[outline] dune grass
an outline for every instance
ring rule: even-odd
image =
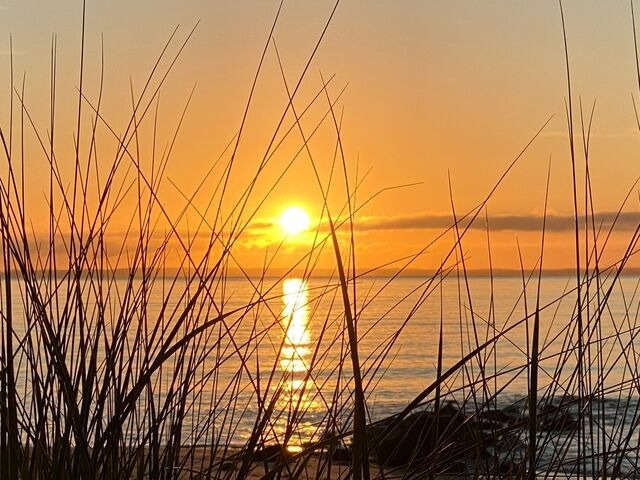
[[[131,117],[120,131],[103,115],[102,80],[96,98],[84,91],[84,57],[80,58],[74,156],[71,170],[61,165],[56,142],[56,43],[51,50],[50,122],[47,129],[39,129],[11,67],[10,123],[0,129],[6,172],[0,179],[1,284],[0,471],[1,478],[369,478],[458,476],[526,478],[568,476],[579,478],[637,478],[640,413],[640,389],[635,342],[638,332],[637,283],[630,288],[623,274],[637,250],[640,226],[628,237],[626,251],[612,264],[601,263],[618,218],[605,230],[597,222],[589,172],[589,145],[593,108],[586,120],[579,104],[583,157],[578,152],[568,44],[565,33],[568,139],[572,165],[575,230],[575,267],[573,284],[550,299],[543,298],[546,219],[550,172],[547,178],[539,260],[531,272],[521,268],[522,291],[507,319],[497,316],[493,266],[486,279],[490,299],[475,297],[463,247],[468,230],[486,215],[487,249],[491,260],[491,231],[487,203],[550,120],[536,130],[475,208],[461,215],[456,209],[450,180],[452,225],[411,257],[396,259],[379,267],[396,271],[366,291],[361,286],[378,271],[357,269],[355,223],[362,208],[383,192],[360,200],[361,179],[351,179],[342,144],[342,120],[335,108],[343,93],[332,96],[327,77],[305,106],[297,96],[338,5],[337,1],[300,75],[292,82],[287,79],[274,37],[282,2],[263,49],[237,134],[192,193],[180,191],[185,206],[176,216],[169,212],[161,196],[167,166],[191,97],[163,153],[159,153],[157,133],[159,93],[196,28],[179,41],[177,28],[161,52],[140,93],[131,92]],[[309,162],[324,201],[322,216],[309,249],[287,273],[274,275],[270,265],[278,252],[267,255],[260,275],[246,272],[234,253],[268,198],[256,198],[256,186],[285,139],[298,138],[300,147],[268,191],[272,193],[295,162]],[[427,333],[438,358],[435,373],[402,409],[382,419],[372,414],[375,392],[397,354],[401,336],[434,297],[440,305],[439,331]],[[274,49],[288,100],[251,180],[230,207],[229,192],[254,95],[268,51]],[[294,272],[302,271],[300,285],[310,284],[302,305],[320,328],[306,355],[303,370],[288,369],[301,355],[289,337],[287,315],[278,305],[283,301],[281,285]],[[439,418],[454,405],[459,413],[460,424],[435,422],[418,438],[435,440],[428,450],[416,450],[404,465],[380,467],[384,439],[395,438],[425,411]],[[26,134],[35,136],[48,166],[48,230],[44,235],[33,227],[25,196],[30,168],[24,145]],[[433,244],[453,238],[439,268],[416,283],[382,314],[371,307]],[[335,130],[334,158],[328,180],[324,181],[309,142],[325,123]],[[445,284],[457,287],[459,328],[453,333],[445,328]],[[461,354],[454,363],[444,364],[445,336],[457,335]],[[317,261],[328,250],[335,263],[334,275],[317,278]],[[501,367],[498,350],[506,346],[522,353],[523,362]],[[387,317],[410,304],[391,334],[378,334]],[[346,193],[342,206],[330,205],[329,192],[340,181]],[[525,377],[526,391],[519,399],[507,401],[510,386]],[[232,292],[232,272],[240,271],[246,295],[239,299]],[[98,136],[107,134],[117,145],[114,155],[99,150]],[[349,451],[350,459],[336,469],[336,450]],[[302,123],[314,106],[324,109],[321,118]],[[144,142],[151,142],[152,160],[146,163],[141,152]],[[612,296],[623,297],[624,312],[611,309]],[[127,218],[126,233],[114,227],[113,218]],[[584,162],[583,199],[580,195],[579,161]],[[207,187],[212,192],[204,206],[196,200]],[[306,442],[297,441],[301,429],[307,429]],[[363,350],[364,342],[372,339],[376,347]],[[142,133],[148,125],[153,133],[149,140]],[[508,421],[492,421],[508,412]],[[557,318],[561,308],[571,318]],[[168,259],[181,259],[175,269]],[[186,218],[198,220],[184,228]],[[635,13],[631,11],[635,41]]]

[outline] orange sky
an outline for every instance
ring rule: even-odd
[[[366,269],[425,250],[412,267],[433,269],[451,248],[452,232],[430,245],[451,222],[452,213],[447,176],[450,172],[456,212],[460,216],[481,203],[500,176],[548,118],[554,116],[488,202],[492,260],[496,268],[519,268],[517,238],[526,266],[533,267],[539,254],[547,165],[551,158],[550,216],[545,265],[556,269],[573,266],[571,173],[565,107],[567,93],[560,12],[556,1],[518,2],[496,1],[342,1],[293,101],[299,114],[322,88],[321,76],[331,80],[327,91],[334,101],[346,86],[335,107],[351,189],[363,178],[354,200],[358,206],[384,188],[415,183],[419,185],[386,191],[360,209],[354,227],[359,266]],[[196,86],[157,193],[167,215],[175,221],[185,208],[185,199],[205,180],[179,224],[181,235],[207,236],[220,204],[222,219],[235,211],[263,159],[288,101],[273,44],[267,50],[223,200],[217,186],[231,153],[224,150],[240,127],[251,84],[278,5],[277,1],[142,1],[120,2],[87,2],[84,93],[91,104],[97,104],[102,37],[104,41],[105,74],[101,113],[112,129],[122,136],[131,116],[130,81],[136,98],[173,28],[181,25],[152,85],[156,86],[172,57],[197,21],[201,22],[162,87],[159,101],[155,161],[152,157],[155,101],[141,122],[137,141],[129,143],[146,173],[168,147],[190,92]],[[596,101],[590,144],[590,166],[595,210],[606,228],[639,174],[640,135],[634,116],[632,96],[638,97],[630,7],[627,2],[573,1],[564,2],[574,94],[574,120],[579,123],[579,98],[587,116]],[[9,34],[13,42],[14,81],[20,86],[24,72],[26,105],[43,139],[48,137],[50,52],[53,33],[57,42],[56,157],[67,182],[71,181],[80,49],[81,3],[0,1],[0,91],[0,126],[8,132],[10,77]],[[258,267],[274,255],[273,265],[285,269],[310,249],[311,233],[279,246],[283,234],[273,225],[284,206],[300,203],[316,221],[321,213],[322,194],[290,109],[276,137],[276,144],[293,127],[270,159],[247,200],[242,218],[249,228],[234,247],[234,256],[243,267]],[[304,0],[285,3],[274,33],[289,87],[293,89],[332,11],[333,1]],[[308,144],[324,189],[328,186],[336,144],[336,131],[323,93],[301,120],[306,138],[319,126]],[[30,128],[26,128],[25,143],[28,206],[37,236],[46,226],[47,163]],[[602,261],[613,262],[627,244],[640,218],[635,189]],[[471,268],[486,268],[488,256],[483,214],[464,239],[463,250]],[[121,241],[138,200],[133,186],[110,220],[115,246]],[[103,181],[118,144],[103,124],[97,133],[98,169]],[[347,199],[339,154],[328,199],[331,212],[338,219]],[[83,158],[88,156],[92,108],[85,102],[80,147]],[[578,137],[580,199],[584,190],[584,154]],[[318,259],[322,269],[333,266],[329,247]],[[158,211],[154,219],[157,237],[167,229]],[[123,170],[116,180],[128,186],[136,176]],[[339,235],[346,249],[349,230],[343,227]],[[326,220],[321,222],[320,237],[327,236]],[[206,176],[220,154],[222,161]]]

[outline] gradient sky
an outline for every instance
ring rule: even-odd
[[[385,192],[363,208],[356,224],[359,264],[368,268],[424,249],[451,221],[452,212],[447,177],[451,176],[456,213],[464,214],[484,199],[502,173],[549,117],[554,116],[488,203],[493,263],[498,268],[518,268],[517,237],[526,265],[532,268],[538,256],[547,167],[551,158],[550,225],[545,263],[555,268],[572,266],[572,205],[570,161],[565,106],[567,91],[560,10],[557,1],[342,1],[297,96],[296,107],[300,111],[322,86],[320,75],[333,78],[328,89],[334,99],[346,85],[335,111],[342,119],[341,135],[352,184],[368,173],[356,197],[360,203],[383,188],[416,182],[420,185]],[[103,113],[118,132],[124,130],[131,112],[130,83],[137,94],[175,26],[181,25],[170,52],[174,52],[198,20],[199,24],[161,91],[159,132],[166,143],[194,84],[196,88],[164,176],[186,193],[192,191],[238,130],[260,55],[278,6],[278,1],[87,1],[85,90],[89,99],[97,99],[101,44],[104,39],[105,71]],[[579,99],[587,116],[596,102],[589,147],[595,211],[606,227],[639,174],[640,137],[631,98],[638,95],[630,3],[576,0],[564,2],[574,98],[575,121],[579,121]],[[82,2],[0,1],[0,89],[6,93],[0,105],[0,123],[6,131],[9,115],[9,35],[13,42],[15,81],[26,79],[26,103],[36,124],[45,132],[48,124],[50,48],[56,33],[58,57],[58,96],[57,137],[62,165],[72,149],[77,96]],[[253,175],[288,100],[273,48],[269,48],[245,127],[236,166],[223,208],[231,208]],[[280,239],[271,224],[286,204],[303,204],[314,217],[320,214],[321,196],[307,158],[303,155],[260,207],[238,251],[245,266],[261,265],[266,247],[275,249]],[[274,34],[289,84],[295,84],[333,8],[333,1],[299,0],[286,2]],[[36,229],[40,223],[37,205],[42,201],[47,172],[32,135],[26,135],[29,194]],[[273,159],[254,192],[250,204],[257,207],[300,144],[300,135],[292,135]],[[310,144],[324,180],[328,177],[336,139],[332,122],[325,122]],[[625,208],[627,212],[609,246],[609,262],[623,249],[638,221],[638,195],[634,192]],[[486,236],[482,220],[463,243],[472,268],[487,267]],[[453,237],[449,233],[414,264],[418,267],[434,267],[446,253]],[[305,238],[287,244],[275,263],[284,266],[305,248]],[[326,112],[327,102],[321,97],[302,124],[308,133]],[[339,211],[345,200],[342,177],[337,175],[330,199],[332,213]],[[184,202],[170,182],[161,189],[168,208],[179,211]],[[151,128],[144,125],[142,155],[149,156]],[[195,200],[205,206],[214,179]],[[578,147],[579,177],[582,184],[584,157]],[[106,136],[100,145],[108,150],[114,141]]]

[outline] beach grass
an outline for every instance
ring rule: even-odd
[[[486,281],[490,300],[474,297],[464,244],[472,225],[486,221],[487,251],[491,259],[491,220],[485,207],[550,121],[537,127],[472,211],[458,212],[450,181],[452,224],[416,253],[363,271],[357,262],[355,225],[362,208],[389,188],[363,199],[358,195],[362,181],[352,178],[342,143],[342,119],[336,108],[344,90],[332,94],[332,77],[322,78],[314,96],[304,106],[298,96],[338,6],[336,2],[299,76],[288,80],[274,38],[282,4],[276,13],[257,66],[237,133],[194,191],[179,191],[185,207],[175,215],[162,198],[166,168],[193,95],[192,91],[164,151],[158,147],[159,94],[196,29],[183,34],[176,28],[160,53],[140,93],[131,93],[130,117],[123,129],[112,124],[103,112],[101,79],[97,96],[84,90],[84,51],[79,62],[77,105],[57,105],[57,44],[51,50],[49,123],[40,129],[11,67],[10,123],[0,127],[5,172],[0,179],[1,285],[0,478],[206,478],[210,479],[279,478],[545,478],[638,478],[640,391],[636,343],[638,333],[637,282],[629,289],[624,270],[637,253],[640,225],[627,238],[625,251],[614,262],[602,263],[618,219],[608,226],[598,224],[589,171],[589,146],[593,109],[586,115],[573,98],[568,40],[565,33],[568,147],[572,164],[575,258],[571,285],[548,300],[543,298],[546,221],[551,168],[547,177],[539,258],[534,269],[520,268],[521,291],[510,318],[499,318],[494,305],[495,273],[490,262]],[[267,200],[255,187],[284,141],[296,138],[300,147],[268,191],[273,192],[294,162],[308,162],[323,200],[322,215],[307,252],[284,272],[269,267],[279,251],[266,255],[262,270],[249,272],[238,260],[236,250]],[[380,419],[371,413],[377,387],[392,363],[403,333],[434,297],[440,304],[439,332],[428,332],[437,360],[435,373],[403,408]],[[275,53],[287,99],[252,179],[242,186],[239,198],[229,198],[255,90],[269,51]],[[304,302],[320,327],[309,353],[294,396],[286,390],[293,373],[282,368],[283,349],[290,346],[282,311],[272,307],[283,299],[282,284],[295,274],[303,284],[319,277]],[[412,302],[393,334],[374,337],[388,314],[369,308],[436,243],[450,242],[438,268],[428,274],[390,309]],[[24,148],[25,136],[34,137],[48,167],[47,226],[44,233],[33,226],[25,192],[29,187],[29,150]],[[445,325],[444,283],[457,285],[460,356],[453,364],[444,364]],[[56,111],[61,108],[77,110],[71,166],[63,165],[56,142]],[[315,160],[310,141],[322,124],[334,129],[334,157],[328,177]],[[521,350],[523,362],[499,368],[498,350],[506,344]],[[238,302],[229,288],[238,275],[251,294]],[[361,289],[362,282],[381,271],[393,270],[371,291]],[[333,274],[317,276],[319,258],[329,252]],[[345,190],[344,200],[337,207],[328,200],[336,182]],[[525,378],[526,392],[516,399],[507,394],[511,385]],[[117,145],[113,152],[101,152],[99,139],[107,137]],[[624,312],[610,309],[613,295],[625,297]],[[373,336],[377,346],[364,352],[360,342]],[[313,106],[324,113],[304,123]],[[303,400],[312,389],[317,408]],[[124,233],[113,218],[127,218]],[[556,318],[561,305],[571,318]],[[205,190],[211,191],[203,205],[198,202]],[[145,141],[153,155],[144,159]],[[308,441],[297,440],[304,427]],[[239,431],[248,421],[250,432]]]

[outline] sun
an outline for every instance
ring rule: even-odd
[[[279,224],[285,234],[289,236],[296,235],[308,229],[310,225],[310,219],[305,209],[299,206],[292,206],[285,209],[281,214],[279,220]]]

